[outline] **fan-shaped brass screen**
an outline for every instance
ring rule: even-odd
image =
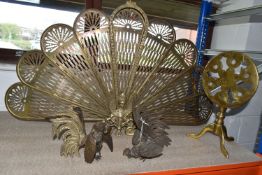
[[[128,134],[132,133],[133,125],[132,111],[139,107],[147,116],[161,116],[168,124],[187,125],[197,125],[206,122],[209,117],[211,110],[209,102],[203,93],[197,90],[193,74],[197,52],[195,45],[187,39],[176,40],[175,29],[164,21],[148,21],[147,16],[135,3],[129,2],[115,9],[110,18],[99,10],[89,9],[79,14],[75,20],[73,27],[63,24],[56,24],[47,28],[41,36],[41,51],[35,50],[26,52],[21,58],[17,66],[17,73],[21,83],[17,83],[11,86],[6,94],[5,101],[9,112],[19,119],[34,120],[50,119],[54,121],[62,116],[68,116],[73,115],[73,107],[80,107],[84,113],[83,117],[85,121],[101,120],[108,123],[120,133],[123,129]]]

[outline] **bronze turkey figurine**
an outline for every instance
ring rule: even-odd
[[[133,2],[128,2],[115,9],[110,17],[98,10],[90,9],[81,12],[75,20],[73,27],[63,24],[56,24],[49,27],[43,32],[41,39],[41,50],[26,51],[22,56],[17,65],[17,74],[21,82],[12,85],[6,93],[5,100],[8,111],[18,119],[27,120],[47,120],[53,123],[53,130],[55,135],[62,138],[64,143],[61,148],[61,155],[71,155],[78,154],[81,147],[86,147],[86,160],[91,163],[100,151],[101,137],[93,138],[94,134],[106,135],[114,133],[120,135],[124,133],[136,137],[142,133],[141,144],[133,146],[142,149],[148,147],[156,150],[154,155],[145,155],[139,154],[139,158],[149,158],[161,155],[164,145],[169,145],[170,141],[165,130],[167,125],[197,125],[205,123],[208,119],[211,112],[210,104],[203,92],[195,82],[194,73],[197,54],[196,46],[187,39],[176,40],[174,27],[163,21],[149,21],[145,13]],[[103,122],[102,131],[94,123],[94,129],[87,137],[84,122]],[[159,145],[152,144],[148,139],[160,139],[163,135],[163,141],[159,140]],[[142,125],[138,120],[142,117],[147,124]],[[125,154],[134,157],[131,149]],[[112,129],[109,133],[103,131],[106,127]],[[151,129],[156,125],[158,129]],[[88,152],[91,148],[92,152]]]

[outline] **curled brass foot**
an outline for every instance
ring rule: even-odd
[[[228,136],[227,131],[225,126],[223,124],[222,128],[224,135],[225,140],[228,141],[234,141],[234,137],[232,137]]]
[[[234,137],[231,137],[225,136],[225,140],[228,141],[234,141]]]
[[[196,139],[198,139],[202,136],[207,132],[212,132],[212,131],[214,128],[214,124],[210,124],[206,126],[197,134],[193,134],[195,133],[188,134],[189,137]]]

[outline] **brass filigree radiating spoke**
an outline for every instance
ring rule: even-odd
[[[116,14],[114,18],[113,25],[116,27],[126,28],[127,29],[142,30],[144,23],[139,14],[138,12],[137,14],[137,10],[130,8],[129,9],[125,9],[120,11]]]
[[[166,22],[162,21],[152,20],[148,29],[148,33],[152,35],[165,42],[170,44],[171,43],[176,39],[176,34],[174,29],[172,25],[171,25]]]
[[[181,58],[185,63],[187,66],[191,66],[195,64],[196,59],[195,59],[197,55],[197,50],[195,46],[191,41],[185,39],[181,39],[177,41],[174,47],[174,48],[176,52]]]
[[[10,109],[14,111],[14,113],[18,113],[23,112],[26,110],[26,106],[28,102],[27,96],[28,98],[28,88],[19,84],[17,84],[9,88],[8,92],[9,92],[6,97],[6,102],[9,108]]]
[[[101,11],[93,9],[91,9],[87,11],[84,11],[78,15],[78,16],[75,21],[74,28],[76,32],[79,32],[79,34],[84,34],[88,32],[95,31],[99,31],[109,27],[108,20],[107,18]]]
[[[55,28],[49,32],[44,37],[43,36],[41,40],[44,40],[46,44],[41,48],[46,52],[53,52],[61,46],[66,42],[72,38],[73,34],[73,32],[69,30],[68,29],[61,26],[60,26],[55,29]]]
[[[45,57],[43,54],[38,54],[38,52],[36,51],[34,52],[30,52],[23,60],[23,64],[18,64],[18,70],[17,70],[25,82],[31,82],[35,77],[38,71],[39,72],[41,69],[41,65],[43,64]]]

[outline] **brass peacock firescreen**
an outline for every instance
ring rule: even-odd
[[[211,112],[210,103],[199,86],[195,78],[195,63],[197,55],[197,50],[194,44],[186,39],[177,39],[173,26],[163,21],[149,21],[142,9],[132,2],[128,2],[114,10],[111,16],[107,16],[103,12],[93,9],[86,10],[79,14],[75,20],[73,27],[63,24],[56,24],[47,28],[41,36],[41,50],[32,50],[23,54],[17,66],[17,74],[21,82],[12,85],[8,90],[5,97],[6,105],[10,113],[19,119],[28,120],[47,120],[53,123],[53,135],[64,140],[61,149],[61,154],[65,156],[79,154],[80,147],[85,146],[85,158],[88,163],[92,162],[94,158],[100,158],[101,142],[106,142],[111,150],[113,149],[111,133],[133,135],[133,147],[124,150],[124,155],[130,157],[151,158],[160,155],[164,146],[168,146],[171,142],[166,133],[167,125],[196,125],[205,123],[208,119]],[[90,133],[86,134],[84,123],[88,121],[96,122]]]

